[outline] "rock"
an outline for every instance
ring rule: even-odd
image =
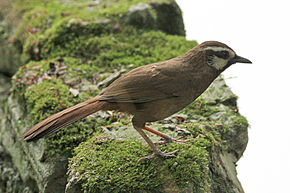
[[[153,13],[150,12],[150,8],[151,8],[148,4],[140,3],[139,4],[131,6],[128,11],[129,11],[128,13],[127,22],[130,24],[140,28],[149,28],[153,26],[154,24],[154,22]]]
[[[6,153],[4,149],[0,144],[0,189],[0,193],[6,193],[10,192],[21,193],[19,192],[28,193],[33,193],[33,192],[22,180],[19,173],[15,167],[13,166],[11,158],[7,152]]]
[[[100,89],[102,89],[108,86],[115,80],[120,77],[120,76],[126,72],[127,71],[123,68],[120,70],[115,72],[102,81],[97,84],[97,87]]]
[[[79,91],[76,89],[70,88],[69,90],[75,97],[79,95]]]
[[[152,29],[152,28],[160,30],[170,34],[176,35],[180,35],[184,36],[185,34],[181,11],[175,1],[168,0],[166,1],[153,1],[149,3],[140,3],[136,5],[132,5],[128,10],[125,20],[128,24],[133,25],[139,28]]]
[[[225,105],[229,105],[236,106],[237,97],[231,90],[228,86],[226,86],[225,82],[221,75],[216,79],[215,83],[210,86],[203,95],[204,96],[208,99],[207,103],[210,104],[214,104],[221,103]],[[224,89],[221,89],[222,88]]]
[[[178,135],[183,137],[189,135],[191,135],[191,132],[187,131],[189,130],[179,128],[177,129]]]
[[[186,120],[188,117],[186,114],[185,114],[178,113],[174,114],[167,118],[160,122],[178,123],[180,123]]]
[[[181,35],[184,36],[185,34],[184,25],[182,17],[182,13],[179,7],[175,1],[173,0],[170,0],[166,1],[157,1],[150,3],[150,4],[155,11],[156,9],[156,19],[157,29],[161,30],[169,34],[177,35]]]
[[[78,176],[79,174],[74,172],[73,170],[72,170],[69,175],[70,177],[70,179],[66,185],[65,193],[78,193],[82,192],[81,182],[79,181],[78,180]]]
[[[19,18],[17,18],[18,16],[11,14],[11,11],[12,7],[11,2],[7,1],[8,0],[3,0],[0,4],[1,8],[0,13],[0,63],[0,73],[4,74],[8,76],[12,76],[17,70],[18,68],[22,63],[20,59],[21,51],[19,48],[18,43],[13,41],[13,36],[15,32],[15,29],[18,25]]]
[[[173,131],[176,129],[176,125],[172,124],[162,124],[162,128],[165,129],[167,129]]]
[[[0,173],[0,190],[15,192],[20,188],[28,192],[42,192],[46,193],[63,192],[170,192],[243,192],[236,176],[235,165],[245,149],[247,142],[247,120],[237,112],[236,102],[237,98],[226,85],[222,78],[218,79],[203,95],[185,109],[166,120],[147,124],[152,128],[176,138],[187,139],[193,138],[187,143],[172,143],[159,145],[162,151],[180,150],[175,159],[158,159],[138,164],[137,160],[152,153],[141,137],[132,126],[130,116],[116,112],[98,112],[83,120],[61,130],[52,136],[30,143],[25,142],[17,137],[34,124],[52,114],[96,95],[125,71],[146,64],[165,60],[183,54],[198,43],[188,40],[181,36],[172,36],[168,34],[184,35],[184,28],[180,9],[173,0],[123,1],[113,1],[79,2],[77,8],[67,7],[56,1],[48,1],[46,6],[37,1],[38,8],[14,5],[15,10],[21,10],[24,15],[16,26],[14,40],[20,44],[21,53],[13,52],[9,59],[20,56],[26,64],[19,68],[11,80],[6,74],[14,74],[9,72],[0,73],[0,148]],[[159,143],[160,137],[149,134],[153,141]],[[108,77],[101,82],[101,74]],[[125,70],[115,71],[124,65]],[[1,37],[11,37],[10,33]],[[4,33],[0,28],[0,34]],[[5,18],[0,16],[1,21]]]
[[[11,81],[10,83],[11,79],[10,78],[0,73],[0,100],[4,97],[8,95],[10,87],[11,87]]]
[[[41,139],[38,144],[29,144],[19,140],[19,134],[12,128],[19,128],[21,123],[24,124],[19,120],[24,116],[20,106],[18,102],[14,98],[10,96],[8,99],[7,104],[8,108],[5,113],[9,113],[11,115],[10,120],[5,117],[1,119],[0,132],[0,140],[6,151],[12,158],[14,166],[19,173],[21,178],[24,182],[26,186],[28,186],[35,192],[63,192],[66,181],[66,177],[64,176],[67,164],[67,160],[63,157],[56,158],[56,162],[45,162],[42,160],[45,156],[44,148],[44,144]],[[22,132],[23,131],[28,128],[22,128]]]

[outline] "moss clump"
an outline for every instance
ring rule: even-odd
[[[224,98],[224,101],[219,101],[217,100],[214,104],[212,101],[212,97],[208,98],[208,92],[210,92],[212,86],[213,87],[217,85],[213,85],[209,87],[205,93],[199,97],[192,103],[182,110],[181,109],[181,113],[187,114],[189,118],[195,120],[199,122],[210,123],[210,122],[218,125],[219,129],[218,130],[222,133],[227,131],[228,129],[233,128],[243,131],[248,128],[248,123],[245,117],[241,116],[238,110],[236,105],[237,103],[237,99],[236,95],[232,94],[228,94],[227,98]],[[221,87],[215,89],[220,89],[219,93],[225,89],[229,89],[224,83]],[[231,103],[223,102],[231,100]],[[217,82],[221,81],[219,77],[219,79],[214,82]],[[221,129],[225,127],[225,130]],[[221,88],[226,87],[227,88]]]
[[[241,132],[247,131],[247,129],[249,125],[248,121],[247,120],[244,116],[237,116],[234,120],[232,124],[231,123],[230,127],[235,128]]]
[[[37,123],[51,115],[64,109],[74,105],[80,102],[79,98],[73,96],[66,85],[59,79],[53,79],[49,80],[45,80],[40,83],[27,88],[24,95],[27,107],[27,109],[30,113],[31,126]],[[55,134],[49,137],[46,144],[46,155],[50,157],[57,153],[70,157],[74,148],[78,146],[79,143],[88,139],[92,133],[98,133],[100,126],[105,125],[110,123],[110,121],[93,118],[87,118],[81,122],[77,122],[59,131]]]
[[[46,152],[44,156],[50,159],[53,159],[54,155],[58,154],[63,156],[67,158],[72,157],[74,148],[78,147],[79,144],[91,138],[93,133],[100,133],[101,131],[101,126],[103,126],[108,124],[111,122],[104,120],[97,120],[94,118],[89,117],[80,122],[77,122],[67,127],[48,137],[45,148]]]
[[[159,192],[166,189],[179,192],[185,190],[196,192],[207,192],[209,188],[208,148],[212,145],[206,138],[201,138],[186,144],[178,144],[174,143],[170,144],[166,147],[159,145],[160,150],[172,151],[177,149],[181,150],[177,154],[177,158],[167,159],[162,159],[158,158],[153,160],[137,163],[138,158],[145,156],[151,153],[150,149],[146,145],[142,145],[139,141],[129,140],[124,141],[110,140],[103,136],[96,136],[76,148],[76,156],[72,158],[70,166],[77,174],[79,180],[84,182],[82,185],[84,191],[91,192]]]
[[[150,2],[150,0],[129,0],[107,1],[101,1],[95,4],[89,0],[81,0],[83,1],[72,0],[67,3],[62,2],[57,0],[31,1],[27,0],[23,1],[19,0],[16,0],[13,4],[16,13],[24,12],[22,24],[18,29],[17,33],[15,34],[15,38],[23,41],[29,36],[33,36],[35,37],[43,33],[52,26],[56,24],[63,19],[70,19],[74,18],[85,19],[90,22],[93,22],[96,18],[101,17],[112,18],[120,17],[120,14],[125,14],[130,6],[141,2],[146,3]],[[33,29],[38,29],[36,31]]]
[[[42,82],[27,89],[25,93],[25,97],[27,108],[30,112],[31,118],[31,124],[35,124],[52,114],[58,111],[62,110],[71,106],[78,101],[70,92],[68,87],[60,80],[55,79],[53,80],[46,80]]]
[[[139,30],[129,26],[117,33],[107,33],[105,25],[98,24],[89,26],[81,24],[77,22],[68,26],[67,21],[63,21],[63,23],[56,26],[54,30],[48,31],[44,37],[33,41],[33,43],[27,40],[27,44],[25,47],[26,52],[35,58],[64,57],[82,58],[83,60],[90,61],[92,68],[108,67],[115,68],[122,65],[134,64],[134,67],[168,59],[184,53],[197,44],[195,41],[186,41],[184,37],[179,36],[167,35],[159,31]],[[75,30],[70,29],[70,26],[74,26]],[[37,53],[33,53],[36,48]]]
[[[95,4],[89,1],[74,1],[70,4],[64,4],[59,1],[54,0],[50,1],[29,3],[25,6],[26,11],[20,26],[14,36],[14,40],[17,40],[23,44],[23,49],[22,60],[26,62],[31,59],[36,60],[47,58],[62,56],[79,57],[89,59],[96,58],[96,49],[102,49],[102,45],[109,46],[105,50],[118,49],[127,48],[131,41],[135,42],[138,41],[139,35],[145,33],[142,31],[137,31],[133,25],[127,25],[124,18],[130,6],[140,3],[150,3],[152,0],[139,0],[107,1],[101,1]],[[149,31],[149,35],[147,35],[147,41],[142,37],[144,44],[139,43],[136,45],[144,45],[147,51],[154,46],[153,44],[158,45],[169,50],[175,50],[163,44],[165,37],[161,38],[159,42],[152,39],[159,40],[158,35],[154,37],[154,33],[150,29],[160,29],[156,26],[151,28],[147,28]],[[122,55],[108,53],[106,54],[115,57],[117,63]],[[105,36],[109,34],[109,37],[98,40],[100,36]],[[137,63],[143,56],[138,53]],[[167,50],[163,50],[155,55],[166,53]],[[170,5],[171,1],[162,3],[162,5]],[[140,52],[142,48],[136,47],[135,51]],[[158,2],[153,9],[158,9]],[[183,44],[175,40],[175,44]],[[101,60],[97,65],[103,65]],[[116,34],[111,37],[111,33]],[[153,33],[151,40],[149,37]],[[168,54],[167,58],[172,57]],[[98,39],[93,41],[94,37]],[[142,65],[147,63],[143,61]],[[178,9],[170,7],[174,10]],[[135,62],[131,59],[131,63]],[[152,52],[153,53],[158,49]],[[102,58],[103,56],[98,57]]]
[[[124,65],[133,64],[133,67],[141,66],[142,65],[165,60],[175,57],[187,51],[191,48],[197,45],[195,41],[186,41],[184,37],[178,36],[170,36],[158,31],[137,30],[133,28],[129,27],[121,33],[107,35],[105,36],[89,38],[81,47],[89,51],[80,50],[80,53],[83,53],[85,58],[89,59],[97,66],[112,67],[116,68],[120,65]],[[75,52],[71,51],[70,54]]]
[[[181,113],[187,114],[191,118],[193,118],[197,120],[200,119],[204,118],[208,119],[209,116],[220,111],[215,105],[211,105],[207,104],[207,102],[203,97],[199,97],[192,103],[182,110]]]

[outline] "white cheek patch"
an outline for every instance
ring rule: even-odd
[[[220,58],[216,56],[212,56],[214,57],[212,58],[210,63],[208,64],[211,66],[212,66],[218,70],[220,70],[224,69],[228,62],[228,61],[230,58],[234,58],[235,57],[235,53],[231,50],[227,48],[221,47],[207,47],[203,49],[206,50],[211,50],[215,52],[224,51],[228,51],[229,55],[230,55],[228,60],[221,58]]]
[[[211,66],[215,67],[217,70],[221,70],[224,69],[224,68],[227,64],[228,61],[224,59],[214,56],[214,58],[213,58]]]

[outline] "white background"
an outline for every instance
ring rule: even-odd
[[[245,57],[251,60],[254,64],[236,64],[228,69],[223,74],[226,79],[227,84],[231,87],[234,93],[239,96],[238,104],[242,115],[246,116],[251,126],[249,129],[249,142],[246,150],[243,156],[238,163],[238,177],[246,193],[290,193],[290,85],[290,5],[290,1],[284,0],[239,0],[202,0],[198,1],[188,0],[176,0],[182,10],[186,29],[187,39],[192,40],[196,40],[200,43],[209,40],[216,40],[225,43],[237,52],[238,55]]]

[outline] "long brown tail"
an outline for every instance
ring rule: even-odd
[[[100,110],[102,110],[103,107],[106,102],[99,101],[99,96],[93,98],[81,103],[66,109],[49,117],[41,122],[37,124],[25,132],[19,137],[23,138],[26,141],[32,141],[51,134],[59,130],[64,127],[69,125],[76,121],[77,121],[91,114]]]

